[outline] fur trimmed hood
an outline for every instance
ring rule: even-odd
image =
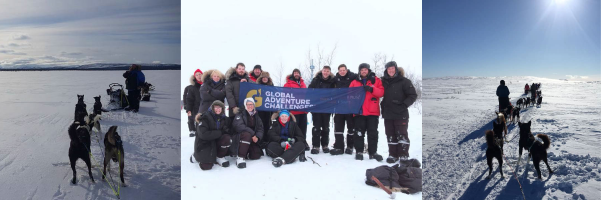
[[[194,75],[192,75],[189,80],[190,81],[190,85],[194,85],[196,82]]]
[[[269,72],[265,71],[263,71],[259,77],[257,79],[257,83],[259,84],[263,84],[261,80],[263,79],[261,78],[268,78],[268,82],[265,84],[263,85],[269,85],[273,86],[274,85],[271,77],[270,76]]]
[[[273,113],[271,117],[271,120],[277,120],[277,119],[279,116],[280,111],[277,111]],[[290,113],[291,120],[295,122],[296,124],[296,119],[294,115],[295,114]]]
[[[231,67],[226,71],[225,75],[225,79],[227,80],[231,79],[236,72],[236,68],[235,67]],[[245,71],[243,75],[244,78],[246,78],[250,79],[249,74],[249,73]]]
[[[323,78],[321,70],[317,72],[314,76],[314,78],[318,78],[323,79]],[[334,76],[334,74],[332,73],[330,73],[328,81],[329,80],[333,80]]]
[[[222,107],[222,114],[220,115],[225,115],[226,110],[224,109],[226,108],[224,103],[218,100],[215,100],[211,105],[208,111],[206,112],[214,112],[213,109],[214,106],[216,105]],[[195,121],[199,123],[201,118],[203,113],[198,113],[195,117]]]
[[[215,69],[214,69],[206,71],[203,75],[202,73],[201,80],[203,83],[206,82],[206,81],[211,79],[213,73],[217,73],[219,74],[222,81],[225,81],[225,75],[224,75],[219,71]]]
[[[396,69],[396,73],[397,75],[395,77],[399,76],[400,77],[405,77],[405,72],[403,68],[401,67],[397,67]],[[382,73],[384,74],[382,78],[394,78],[394,77],[390,77],[387,72],[386,70]]]

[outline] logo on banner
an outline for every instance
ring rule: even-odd
[[[259,90],[251,90],[247,93],[246,98],[253,98],[255,101],[255,107],[259,107],[262,106],[263,98],[261,96],[261,89],[257,89]]]

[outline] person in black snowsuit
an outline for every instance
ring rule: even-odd
[[[228,167],[230,162],[223,158],[227,155],[231,142],[231,135],[229,134],[230,124],[229,118],[225,116],[224,112],[225,106],[223,102],[216,100],[207,111],[196,115],[196,122],[198,123],[197,130],[197,137],[195,138],[194,149],[194,153],[190,160],[192,162],[197,161],[202,170],[211,170],[215,162],[223,167]]]
[[[282,110],[281,112],[274,112],[272,116],[272,120],[276,120],[267,133],[269,136],[269,143],[266,149],[267,155],[273,158],[272,164],[276,167],[291,163],[298,157],[300,162],[305,162],[304,150],[307,145],[305,137],[299,127],[297,126],[295,117],[286,110]]]
[[[245,98],[244,103],[245,109],[240,111],[238,107],[234,109],[235,118],[232,122],[233,134],[232,138],[233,142],[231,149],[234,155],[236,155],[236,163],[239,168],[246,168],[246,159],[255,160],[260,158],[263,154],[263,153],[258,143],[264,138],[264,132],[262,122],[257,113],[255,106],[254,98]]]
[[[335,128],[334,133],[335,139],[334,148],[330,152],[331,155],[340,155],[344,153],[352,155],[353,151],[353,139],[355,132],[354,125],[353,114],[335,114],[334,119],[334,124]],[[336,88],[348,88],[352,81],[356,79],[357,75],[349,70],[345,64],[338,65],[338,71],[334,79]],[[344,134],[344,130],[345,124],[346,123],[347,128],[346,145],[347,147],[345,151]]]
[[[242,63],[237,63],[235,67],[228,69],[225,74],[226,82],[226,98],[229,108],[229,116],[232,122],[235,115],[232,111],[236,108],[241,106],[237,104],[240,99],[239,89],[240,91],[240,83],[243,82],[256,83],[251,80],[248,74],[245,70],[245,65]],[[244,95],[242,98],[244,99]]]
[[[386,161],[389,163],[394,163],[399,160],[407,160],[409,156],[409,152],[410,142],[407,130],[408,130],[409,116],[408,107],[412,105],[417,99],[417,93],[411,81],[404,77],[405,73],[403,68],[397,66],[396,62],[390,61],[385,65],[386,69],[381,79],[385,92],[381,103],[382,117],[384,118],[385,132],[387,136],[389,151],[389,156]]]
[[[141,88],[145,82],[145,77],[141,70],[141,66],[136,64],[132,64],[128,71],[123,73],[123,77],[126,78],[126,88],[128,91],[128,96],[127,98],[129,106],[124,109],[128,111],[139,112],[139,105],[141,98]]]
[[[197,69],[194,73],[190,80],[193,85],[194,85],[193,88],[189,89],[186,98],[186,112],[189,118],[188,125],[188,126],[190,130],[190,137],[194,137],[195,135],[194,120],[193,121],[194,117],[198,113],[199,109],[201,103],[200,88],[203,83],[202,80],[202,76],[203,72],[199,69]]]
[[[202,84],[200,88],[200,100],[201,100],[200,104],[199,109],[196,113],[202,113],[208,110],[209,106],[216,100],[220,100],[218,101],[224,102],[226,94],[225,93],[225,77],[219,70],[213,69],[215,70],[210,70],[203,74],[201,80]]]
[[[319,152],[320,144],[323,150],[323,153],[329,153],[329,147],[328,149],[329,139],[329,128],[331,113],[318,113],[312,112],[313,129],[312,130],[312,145],[311,154],[318,154]],[[308,88],[335,88],[335,80],[333,74],[331,74],[331,68],[328,66],[324,66],[321,71],[317,73],[311,82]]]
[[[508,97],[510,93],[507,86],[505,85],[505,81],[503,80],[501,80],[499,85],[496,91],[496,95],[498,96],[499,106],[499,112],[504,112],[505,108],[510,104],[509,99],[509,97]]]

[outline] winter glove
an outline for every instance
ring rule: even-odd
[[[369,86],[365,85],[367,86],[363,86],[364,90],[371,93],[372,91],[373,93],[373,88]]]
[[[293,138],[288,138],[288,142],[291,144],[294,144],[295,143],[295,139]]]
[[[281,147],[284,148],[285,151],[291,148],[291,146],[287,141],[283,141],[282,143],[281,141]]]

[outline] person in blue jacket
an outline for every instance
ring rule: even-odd
[[[510,104],[509,99],[509,97],[508,97],[510,93],[507,86],[505,85],[505,81],[503,80],[501,80],[499,85],[496,91],[496,95],[498,96],[499,106],[499,112],[503,112],[504,109]]]
[[[126,80],[126,88],[128,91],[128,98],[127,98],[129,106],[124,109],[128,111],[138,112],[139,108],[139,105],[141,97],[141,88],[145,82],[145,77],[141,70],[141,66],[137,64],[132,64],[128,71],[124,72],[123,76]]]

